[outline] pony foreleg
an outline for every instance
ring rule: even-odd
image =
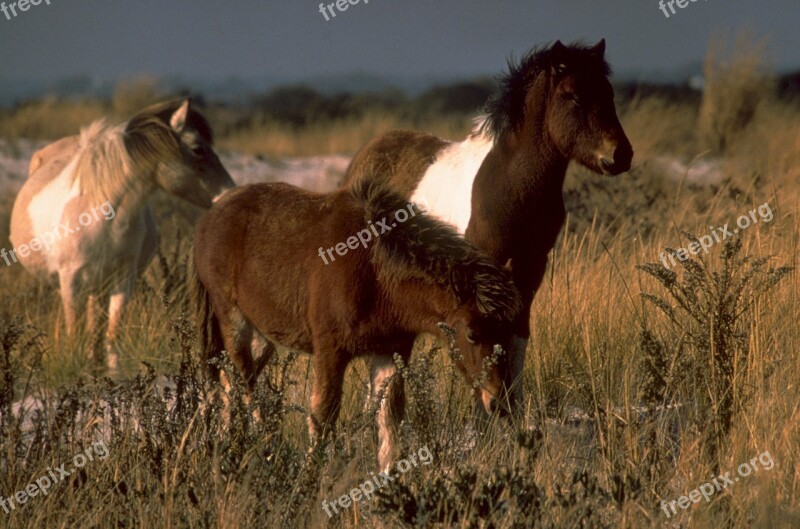
[[[514,331],[508,344],[509,363],[506,379],[508,394],[511,404],[511,409],[514,414],[520,416],[525,410],[525,396],[523,392],[523,375],[525,358],[528,344],[531,335],[530,322],[531,305],[536,292],[544,277],[547,261],[546,255],[540,257],[522,254],[512,257],[510,262],[513,280],[521,296],[523,309],[514,324]]]
[[[314,451],[321,448],[328,436],[332,434],[339,414],[342,395],[343,380],[347,362],[342,359],[347,357],[344,353],[333,349],[322,350],[315,348],[312,361],[314,369],[314,385],[311,399],[310,414],[308,418],[309,436],[311,444],[310,451]]]
[[[104,346],[104,335],[108,314],[106,311],[108,300],[108,295],[94,295],[88,297],[87,304],[87,329],[90,341],[90,347],[89,354],[93,369],[97,371],[102,371],[104,366],[105,351]]]
[[[112,372],[117,371],[118,361],[118,357],[115,349],[115,345],[117,340],[119,326],[126,306],[130,297],[130,289],[126,288],[125,290],[111,294],[108,299],[108,327],[106,331],[103,346],[105,350],[106,358],[106,366]]]
[[[391,356],[382,355],[372,357],[370,368],[370,384],[371,392],[370,399],[373,406],[377,406],[376,420],[378,429],[378,462],[380,470],[387,472],[392,463],[398,459],[400,446],[399,437],[399,427],[404,415],[405,406],[404,383]]]
[[[106,366],[111,373],[116,372],[118,365],[118,356],[115,349],[120,324],[126,307],[131,295],[136,277],[135,272],[135,267],[130,267],[128,273],[123,273],[112,283],[109,295],[104,298],[103,308],[108,307],[107,327],[104,339],[98,343],[98,348],[103,348],[101,353],[98,349],[98,354],[104,354]],[[99,331],[103,329],[98,327]]]
[[[529,337],[516,335],[511,338],[509,357],[509,370],[508,383],[510,387],[508,389],[511,406],[512,411],[519,413],[524,411],[525,399],[523,391],[523,379],[524,366]]]

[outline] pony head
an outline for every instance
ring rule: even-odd
[[[161,188],[202,208],[209,208],[225,191],[236,186],[212,148],[213,140],[210,127],[204,117],[192,108],[191,101],[187,99],[182,101],[172,101],[155,105],[146,109],[130,120],[125,131],[126,147],[136,160],[136,154],[156,157],[155,183]]]
[[[507,405],[511,397],[504,376],[508,369],[509,357],[501,347],[507,340],[511,330],[510,321],[500,321],[475,311],[472,307],[465,307],[463,315],[444,328],[450,339],[450,352],[456,366],[472,389],[474,396],[482,411],[489,415],[497,413],[504,415],[509,411]],[[517,299],[513,293],[509,300],[513,302]],[[515,313],[520,309],[514,308]]]
[[[634,152],[616,114],[613,89],[608,79],[610,68],[604,57],[606,44],[604,38],[592,47],[579,44],[565,45],[559,41],[544,49],[534,49],[519,62],[509,61],[509,72],[500,79],[500,89],[487,104],[487,119],[484,126],[488,133],[496,138],[508,132],[528,134],[535,136],[524,141],[537,140],[536,135],[543,135],[565,159],[577,161],[594,172],[610,175],[615,175],[629,170]]]

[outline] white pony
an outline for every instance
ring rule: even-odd
[[[213,201],[235,185],[211,147],[212,135],[207,120],[191,107],[190,99],[160,103],[147,108],[127,122],[112,127],[100,119],[82,130],[80,135],[66,137],[45,147],[33,155],[27,180],[16,199],[11,216],[10,239],[14,248],[2,257],[10,262],[19,261],[29,272],[42,277],[58,276],[68,335],[74,333],[78,316],[85,312],[92,339],[92,355],[101,369],[105,351],[110,370],[116,369],[116,355],[111,351],[123,309],[129,299],[136,279],[148,265],[158,245],[159,233],[148,198],[159,187],[202,208],[209,208]]]

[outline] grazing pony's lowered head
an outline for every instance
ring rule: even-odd
[[[496,266],[486,255],[464,239],[449,225],[439,221],[415,207],[416,214],[380,236],[373,242],[371,258],[381,276],[387,283],[396,285],[400,296],[414,289],[404,287],[415,282],[421,285],[425,303],[432,305],[444,324],[455,331],[456,365],[474,389],[475,395],[488,413],[505,409],[502,405],[506,398],[503,374],[506,369],[506,355],[495,353],[495,344],[505,343],[511,331],[511,324],[518,316],[522,307],[520,296],[508,270]],[[377,184],[371,179],[364,179],[351,188],[351,192],[364,203],[366,220],[394,219],[395,212],[408,209],[408,201],[401,196]],[[423,285],[436,285],[448,294],[441,300]]]
[[[154,178],[157,185],[170,193],[186,200],[199,207],[208,208],[227,190],[236,186],[212,148],[213,138],[210,126],[206,119],[192,107],[190,99],[179,99],[156,104],[141,111],[128,122],[124,132],[124,145],[133,160],[157,160]]]
[[[536,135],[543,132],[565,159],[574,159],[592,171],[615,176],[629,169],[634,152],[616,114],[613,89],[608,79],[610,68],[605,59],[605,38],[592,47],[577,43],[567,46],[558,41],[548,47],[534,49],[518,62],[509,61],[508,72],[500,80],[499,90],[486,105],[487,118],[482,129],[496,140],[508,133],[526,135],[519,141],[537,141]],[[523,130],[526,123],[531,123],[530,130]]]

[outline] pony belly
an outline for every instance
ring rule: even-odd
[[[242,271],[235,288],[235,303],[244,316],[258,333],[270,341],[287,349],[309,353],[313,350],[311,333],[306,313],[309,302],[306,293],[305,278],[289,266],[272,266],[276,262],[259,262],[262,274],[246,269]],[[285,288],[286,285],[295,285],[291,289]]]
[[[295,351],[300,353],[309,354],[313,354],[313,347],[310,335],[303,333],[292,332],[292,331],[287,332],[282,329],[274,329],[270,332],[262,332],[261,328],[257,327],[255,329],[257,333],[274,344],[285,349]]]
[[[460,143],[451,144],[440,152],[436,160],[427,170],[412,196],[412,201],[418,204],[428,213],[454,226],[460,234],[464,234],[471,216],[471,199],[473,183],[480,167],[492,147],[492,141],[484,136],[474,136]]]

